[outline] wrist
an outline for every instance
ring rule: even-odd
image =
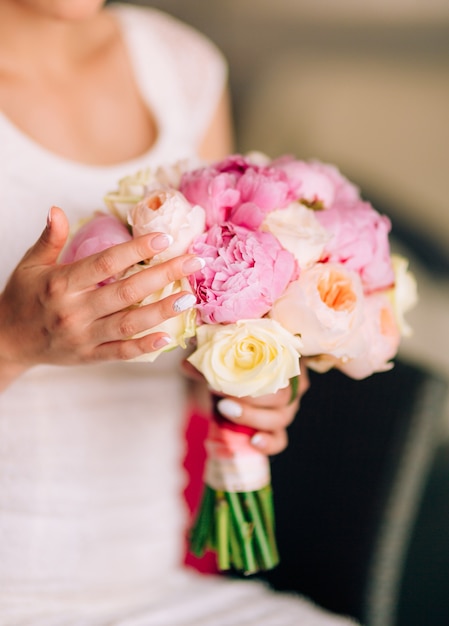
[[[4,391],[7,387],[25,372],[28,368],[28,366],[21,364],[9,361],[8,359],[5,359],[0,356],[0,392]]]
[[[8,315],[5,314],[4,307],[0,306],[0,393],[5,389],[17,378],[29,368],[29,365],[20,362],[16,357],[14,347],[17,349],[17,341],[11,341],[11,334],[8,324]],[[2,298],[3,294],[0,294],[0,305],[2,304]]]

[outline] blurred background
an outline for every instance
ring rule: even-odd
[[[393,247],[407,255],[418,281],[420,303],[407,319],[414,328],[414,336],[402,342],[401,358],[447,380],[449,376],[449,4],[448,0],[280,0],[159,0],[134,2],[165,10],[202,31],[218,45],[228,60],[238,151],[260,150],[274,157],[289,152],[300,158],[316,158],[336,164],[342,172],[361,187],[363,195],[393,221]],[[397,618],[400,626],[448,626],[449,606],[445,586],[449,576],[449,412],[447,402],[438,418],[438,440],[408,553]]]

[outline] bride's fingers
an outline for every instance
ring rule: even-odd
[[[127,360],[133,359],[168,346],[170,342],[170,338],[164,333],[159,332],[157,333],[152,333],[136,339],[122,340],[104,343],[95,348],[93,352],[89,354],[88,361]]]
[[[181,362],[180,366],[183,373],[189,380],[205,383],[205,379],[203,375],[188,361],[185,359]]]
[[[146,331],[151,332],[152,329],[165,321],[191,308],[197,300],[193,294],[186,292],[180,292],[151,304],[127,309],[108,316],[95,321],[92,327],[95,340],[98,344],[111,341],[128,339],[138,334]]]
[[[286,429],[281,429],[273,432],[256,432],[252,437],[250,441],[255,448],[267,455],[274,455],[283,451],[288,446],[288,437]]]
[[[301,373],[299,377],[298,393],[300,399],[306,393],[310,386],[310,380],[307,365],[307,361],[303,358],[301,361]]]
[[[291,402],[295,398],[292,398],[293,389],[291,384],[286,387],[273,394],[261,396],[255,398],[247,397],[241,399],[245,402],[255,407],[267,408],[271,408],[275,409]],[[301,373],[299,377],[298,386],[295,394],[301,398],[308,389],[310,384],[307,367],[304,363],[301,367]]]
[[[279,390],[275,393],[256,397],[246,397],[242,398],[242,401],[255,407],[266,408],[270,408],[274,409],[288,404],[291,398],[292,394],[292,390],[290,384],[288,386]]]
[[[120,274],[141,261],[151,258],[156,254],[167,248],[171,242],[171,238],[163,233],[151,233],[111,247],[98,253],[89,256],[67,265],[67,277],[69,290],[82,291],[93,287],[112,277]]]
[[[156,254],[169,247],[172,240],[170,236],[163,233],[153,233],[132,239],[128,242],[122,243],[68,265],[67,280],[69,289],[73,291],[82,291],[94,287],[110,278],[121,274],[131,267],[142,261],[150,259]],[[195,269],[186,268],[181,271],[181,265],[194,255],[183,255],[175,259],[161,265],[167,267],[169,282],[190,274],[205,266],[204,263]],[[173,276],[169,274],[174,271]]]
[[[216,406],[219,413],[231,421],[260,430],[267,431],[274,431],[282,428],[286,428],[293,420],[298,409],[299,400],[286,404],[281,407],[263,407],[252,405],[238,399],[225,397],[219,400]]]
[[[99,318],[127,308],[140,302],[146,297],[161,290],[169,284],[193,273],[204,267],[204,260],[193,255],[183,255],[157,265],[140,270],[125,278],[103,286],[93,292],[89,292],[88,300],[94,317]]]

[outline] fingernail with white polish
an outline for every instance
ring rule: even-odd
[[[226,398],[220,400],[217,404],[217,408],[220,413],[225,417],[232,419],[237,419],[241,417],[243,411],[241,405],[234,401]]]
[[[182,270],[187,274],[195,272],[200,270],[204,268],[206,263],[205,260],[200,257],[193,257],[188,259],[183,263]]]
[[[172,341],[170,337],[168,336],[163,336],[155,340],[153,345],[154,349],[159,349],[167,347]]]
[[[174,241],[172,236],[168,234],[164,233],[158,235],[151,240],[151,247],[155,250],[163,250],[170,246]]]
[[[250,441],[252,445],[260,449],[264,449],[266,447],[266,443],[263,436],[259,433],[256,433],[251,439]]]
[[[176,300],[173,305],[173,308],[175,312],[179,313],[188,309],[194,306],[197,302],[196,297],[192,294],[185,294]]]

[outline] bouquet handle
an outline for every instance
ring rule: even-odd
[[[251,428],[233,423],[223,417],[216,408],[219,397],[213,396],[214,408],[206,444],[207,456],[203,497],[197,516],[190,534],[190,549],[195,556],[201,557],[208,548],[216,553],[218,570],[224,571],[232,569],[248,575],[275,567],[279,561],[275,535],[275,525],[272,492],[268,457],[257,451],[250,445],[250,439],[255,431]]]

